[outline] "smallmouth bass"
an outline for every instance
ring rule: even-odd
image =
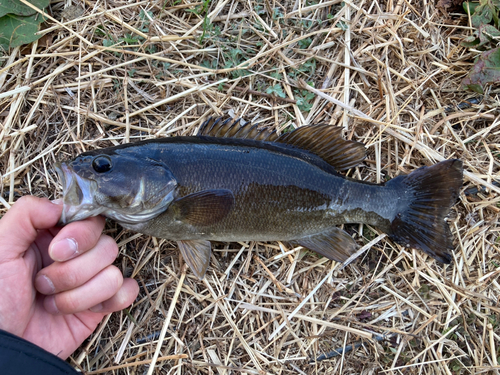
[[[333,260],[342,262],[355,253],[357,246],[354,240],[337,226],[346,223],[364,223],[377,227],[399,244],[420,249],[441,262],[450,263],[453,238],[445,219],[457,199],[463,178],[462,161],[449,159],[429,167],[422,167],[407,175],[401,175],[383,184],[373,184],[345,177],[338,172],[354,167],[366,157],[366,150],[361,143],[343,140],[340,127],[324,125],[303,126],[281,136],[248,124],[241,127],[236,120],[208,119],[197,135],[147,140],[83,153],[73,160],[55,165],[63,185],[64,208],[60,223],[64,224],[100,214],[115,220],[125,228],[141,233],[176,241],[185,260],[199,279],[203,277],[209,265],[212,241],[286,241],[303,246]]]

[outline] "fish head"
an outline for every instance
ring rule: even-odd
[[[80,155],[72,161],[57,163],[55,166],[63,187],[63,212],[59,223],[63,225],[92,216],[103,215],[124,224],[135,225],[148,221],[166,210],[174,198],[177,182],[166,165],[157,161],[136,155],[126,155],[113,152],[103,153],[92,151]]]

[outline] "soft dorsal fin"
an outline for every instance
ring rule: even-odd
[[[257,124],[253,125],[250,122],[241,126],[240,123],[241,119],[234,120],[230,117],[224,121],[220,118],[210,118],[204,123],[202,125],[197,135],[200,136],[208,136],[224,138],[230,138],[249,139],[272,142],[278,138],[275,131],[271,131],[266,128],[258,129]]]
[[[284,143],[310,152],[320,157],[338,170],[345,170],[354,167],[364,160],[366,156],[366,150],[363,144],[355,141],[346,140],[341,136],[342,128],[328,125],[321,124],[315,125],[302,126],[289,133],[282,134],[275,142]]]
[[[305,150],[318,156],[331,165],[337,170],[345,170],[354,167],[364,160],[366,156],[366,150],[363,144],[358,142],[346,140],[341,136],[342,128],[323,124],[303,126],[296,129],[291,132],[283,134],[278,137],[275,132],[265,128],[258,129],[256,125],[249,123],[242,126],[239,125],[240,119],[234,120],[230,118],[223,121],[222,118],[209,118],[201,127],[198,136],[206,136],[226,138],[252,139],[252,140],[281,143]]]

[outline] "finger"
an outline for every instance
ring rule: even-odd
[[[83,285],[74,289],[53,295],[47,296],[44,301],[44,307],[49,313],[56,314],[71,314],[80,312],[88,309],[100,303],[109,299],[118,292],[123,283],[123,277],[120,270],[114,266],[109,266]]]
[[[37,273],[41,269],[48,266],[54,262],[52,258],[50,258],[48,251],[50,244],[55,236],[61,228],[57,227],[54,227],[47,230],[42,230],[38,231],[38,235],[34,243],[34,245],[38,248],[38,252],[41,257],[41,263],[38,267],[36,271]]]
[[[126,278],[128,279],[124,279],[123,284],[116,294],[109,299],[98,304],[90,308],[90,311],[94,312],[105,313],[109,313],[122,310],[127,307],[131,305],[137,297],[139,291],[139,287],[137,283],[134,279]]]
[[[62,228],[53,239],[49,248],[49,254],[52,259],[59,262],[67,261],[95,247],[99,239],[105,223],[105,219],[102,217],[92,217],[84,220],[71,223]]]
[[[102,234],[95,247],[79,256],[66,262],[55,262],[41,270],[37,275],[35,279],[35,287],[42,294],[49,295],[73,289],[83,285],[90,280],[105,268],[113,263],[118,253],[118,248],[116,242],[110,237]]]
[[[31,196],[24,196],[17,201],[14,205],[3,217],[0,221],[0,243],[5,246],[0,255],[1,258],[14,259],[22,256],[27,249],[34,241],[38,234],[37,230],[50,228],[56,225],[62,213],[62,206],[52,203],[47,198],[39,198]]]

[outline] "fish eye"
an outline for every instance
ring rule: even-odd
[[[107,172],[112,169],[112,164],[110,158],[106,156],[98,156],[93,160],[92,165],[93,169],[97,172],[99,173],[103,173]]]

